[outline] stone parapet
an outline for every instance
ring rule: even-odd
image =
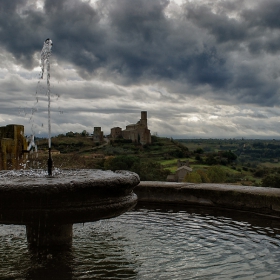
[[[142,181],[134,190],[134,191],[138,197],[138,202],[153,203],[166,203],[190,205],[200,205],[238,210],[249,211],[261,214],[274,216],[280,218],[280,189],[274,188],[267,188],[247,186],[230,185],[220,184],[200,184],[184,183],[168,182]]]

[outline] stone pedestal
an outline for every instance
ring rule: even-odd
[[[40,170],[29,173],[29,171],[7,172],[0,172],[0,223],[7,224],[17,224],[26,225],[27,240],[30,248],[45,248],[49,249],[59,247],[70,247],[72,243],[72,224],[79,223],[93,222],[102,219],[108,219],[122,214],[135,206],[137,202],[137,197],[133,192],[134,187],[140,182],[139,176],[133,172],[125,171],[82,170],[63,170],[54,172],[53,176],[46,176],[45,170],[41,176]]]
[[[37,248],[53,248],[58,246],[67,247],[71,247],[72,243],[73,230],[72,232],[73,224],[59,225],[43,225],[37,224],[35,225],[27,225],[26,230],[28,245],[30,249]]]

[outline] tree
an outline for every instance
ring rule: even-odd
[[[207,163],[205,164],[212,165],[217,164],[217,160],[215,159],[214,155],[208,155],[205,161]]]
[[[230,163],[238,158],[237,157],[237,156],[229,150],[230,151],[223,152],[222,155],[223,157],[227,158],[228,162],[229,163]]]
[[[202,183],[209,183],[210,181],[208,177],[206,172],[204,170],[200,169],[196,171],[200,176],[201,177]]]
[[[74,137],[74,133],[71,131],[69,132],[67,132],[66,135],[68,137]]]
[[[104,164],[104,168],[107,170],[113,170],[111,171],[120,170],[131,170],[131,169],[134,164],[134,163],[139,162],[139,158],[133,156],[119,155],[121,156],[112,157],[108,158],[105,162]]]
[[[201,148],[197,148],[194,152],[194,153],[203,154],[204,152],[205,151]]]
[[[137,157],[133,156],[119,155],[121,156],[111,157],[107,158],[104,163],[104,169],[107,170],[113,170],[111,171],[120,170],[128,170],[137,173],[142,181],[165,181],[168,174],[169,176],[170,172],[168,169],[166,169],[162,168],[161,164],[156,162],[147,160],[143,161],[142,161]]]
[[[83,130],[81,134],[83,137],[89,136],[89,133],[85,130]]]
[[[197,161],[201,161],[202,158],[201,157],[198,153],[195,157],[195,158]]]
[[[280,174],[270,174],[266,176],[262,181],[262,187],[263,187],[280,188]]]
[[[137,173],[142,181],[165,181],[167,176],[170,174],[170,170],[162,168],[161,164],[153,161],[139,161],[134,163],[131,169],[133,172]]]
[[[196,183],[202,183],[202,181],[201,177],[198,173],[194,171],[194,172],[189,173],[185,174],[187,175],[185,176],[183,181],[185,182]]]
[[[225,181],[226,179],[226,174],[224,170],[219,166],[211,166],[207,171],[207,176],[209,179],[211,183],[221,183]]]
[[[264,168],[259,168],[255,171],[254,176],[261,178],[259,177],[263,177],[268,174],[268,170]]]

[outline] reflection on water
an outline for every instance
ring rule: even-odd
[[[0,225],[0,279],[18,279],[22,280],[55,279],[162,279],[279,279],[280,269],[280,221],[245,213],[229,212],[202,208],[186,209],[171,207],[164,209],[160,206],[152,207],[142,205],[132,211],[114,219],[92,223],[74,225],[74,235],[72,251],[56,252],[50,252],[38,255],[30,253],[27,249],[27,245],[24,226]]]

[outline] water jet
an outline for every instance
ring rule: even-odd
[[[52,177],[52,171],[53,163],[51,155],[51,126],[50,105],[51,101],[50,90],[50,62],[49,60],[51,55],[51,51],[53,44],[51,39],[47,38],[44,42],[43,47],[41,53],[41,73],[40,78],[43,79],[45,68],[45,64],[46,62],[47,70],[47,87],[48,107],[48,139],[49,157],[47,162],[48,170],[48,175]]]

